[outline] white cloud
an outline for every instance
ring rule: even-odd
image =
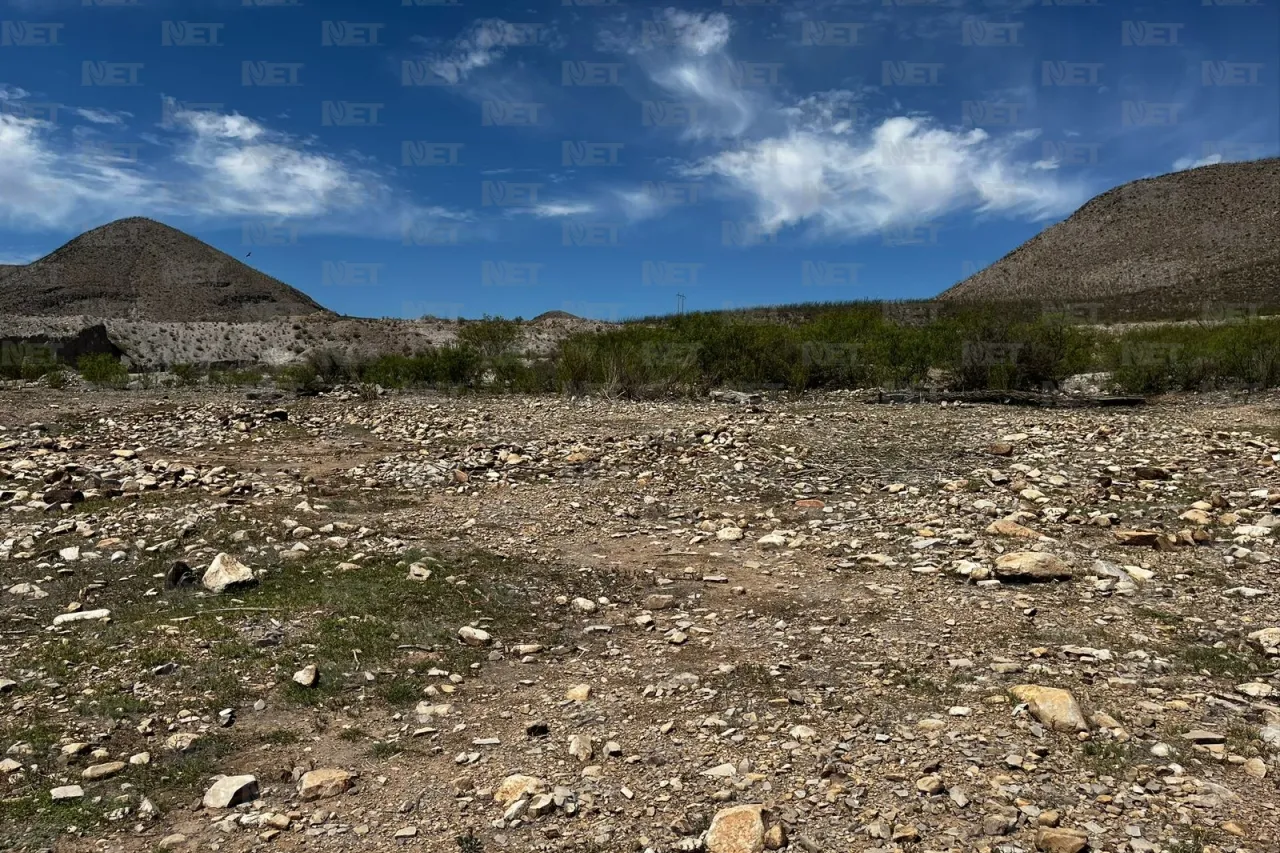
[[[1186,157],[1180,158],[1173,163],[1172,167],[1174,171],[1180,171],[1197,168],[1208,165],[1215,165],[1223,162],[1223,156],[1217,153],[1199,158]]]
[[[729,41],[731,30],[731,20],[724,14],[719,12],[708,14],[692,13],[668,7],[660,19],[669,31],[670,39],[683,49],[699,56],[705,56],[723,51]]]
[[[868,235],[886,227],[922,221],[962,209],[1043,218],[1073,210],[1085,198],[1080,188],[1060,183],[1052,171],[1017,159],[1015,149],[1028,139],[1026,134],[994,139],[981,129],[955,133],[917,117],[888,118],[863,138],[850,133],[820,133],[798,127],[785,136],[759,141],[703,159],[688,170],[696,176],[719,178],[754,203],[757,220],[766,231],[810,223],[826,236],[851,238]]]
[[[458,220],[464,217],[439,207],[420,207],[398,193],[372,168],[338,159],[244,116],[177,110],[158,150],[172,152],[170,157],[148,164],[123,156],[110,146],[73,145],[50,122],[0,112],[0,222],[15,229],[37,230],[70,227],[86,221],[141,215],[176,218],[221,219],[248,216],[308,220],[313,230],[399,236],[405,223],[420,226],[434,220]]]
[[[133,116],[129,112],[113,112],[105,110],[90,108],[73,108],[73,112],[80,117],[94,124],[113,125],[123,125],[125,118]]]
[[[508,48],[539,43],[542,24],[513,23],[497,18],[478,20],[463,34],[452,42],[448,51],[431,61],[431,69],[442,79],[454,84],[461,82],[472,72],[495,63],[504,56]]]
[[[585,202],[552,202],[539,204],[527,210],[538,218],[558,218],[585,215],[595,211],[595,205]]]

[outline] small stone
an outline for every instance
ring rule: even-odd
[[[1183,733],[1182,738],[1193,743],[1202,744],[1224,744],[1226,739],[1224,735],[1209,731],[1196,729]]]
[[[180,833],[173,833],[162,838],[158,843],[158,847],[163,850],[167,850],[182,846],[186,843],[187,837]]]
[[[317,686],[319,679],[318,669],[316,665],[311,664],[295,672],[292,677],[293,682],[305,688],[313,688]]]
[[[1261,779],[1267,777],[1268,769],[1266,763],[1260,758],[1254,757],[1247,760],[1243,765],[1243,769],[1246,774],[1253,778]]]
[[[930,774],[916,781],[916,788],[919,792],[931,795],[937,795],[945,792],[946,787],[941,777],[936,774]]]
[[[406,826],[395,831],[393,838],[398,839],[405,839],[417,837],[418,831],[416,826]]]
[[[84,794],[82,787],[78,785],[69,785],[53,788],[50,792],[51,799],[55,802],[82,798]]]
[[[54,617],[52,624],[55,626],[59,626],[71,623],[101,620],[105,620],[110,618],[111,610],[104,608],[84,611],[77,611],[60,614]]]
[[[549,786],[544,780],[527,775],[515,774],[505,778],[493,796],[494,800],[505,807],[509,807],[518,800],[530,797],[546,790]]]
[[[591,697],[591,689],[590,685],[584,684],[580,684],[569,688],[565,695],[566,699],[577,702],[585,702]]]
[[[488,632],[468,626],[464,626],[458,630],[458,635],[465,645],[476,647],[482,647],[492,644],[492,637]]]

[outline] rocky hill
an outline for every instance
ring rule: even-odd
[[[305,294],[176,229],[148,218],[122,219],[84,233],[41,259],[0,276],[0,313],[13,315],[74,316],[141,321],[202,321],[245,322],[322,313],[326,310]]]
[[[1280,158],[1241,163],[1219,164],[1128,183],[1093,198],[1068,219],[1049,228],[996,262],[941,294],[939,300],[1018,300],[1093,301],[1151,311],[1210,301],[1271,304],[1280,302]]]

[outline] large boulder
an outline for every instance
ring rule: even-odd
[[[1004,580],[1023,582],[1044,582],[1056,580],[1070,580],[1073,575],[1071,567],[1060,558],[1050,553],[1034,551],[1006,553],[997,558],[994,571],[995,577]]]
[[[255,800],[259,794],[259,787],[256,779],[253,775],[222,776],[207,790],[203,798],[204,807],[210,809],[224,809]]]
[[[705,839],[705,846],[707,853],[763,853],[765,846],[765,828],[763,816],[763,805],[745,805],[723,809],[714,816]]]

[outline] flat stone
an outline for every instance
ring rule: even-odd
[[[458,636],[466,645],[474,647],[482,647],[492,644],[492,637],[488,632],[468,626],[464,626],[458,630]]]
[[[1081,853],[1088,847],[1088,836],[1082,832],[1076,830],[1045,827],[1039,830],[1036,836],[1036,848],[1044,853]]]
[[[57,626],[80,622],[110,619],[111,611],[108,609],[98,609],[65,613],[55,616],[52,625]]]
[[[54,788],[50,791],[51,799],[55,802],[82,798],[84,795],[84,791],[80,785],[68,785]]]
[[[123,761],[115,761],[90,766],[84,769],[81,774],[83,779],[91,781],[108,778],[121,772],[127,768],[128,764]]]
[[[1039,582],[1058,580],[1070,580],[1073,575],[1072,568],[1054,554],[1028,551],[1005,554],[996,559],[994,573],[997,578],[1004,580]]]
[[[505,778],[494,794],[494,800],[506,808],[522,798],[527,798],[547,790],[549,784],[540,778],[521,774],[515,774]]]

